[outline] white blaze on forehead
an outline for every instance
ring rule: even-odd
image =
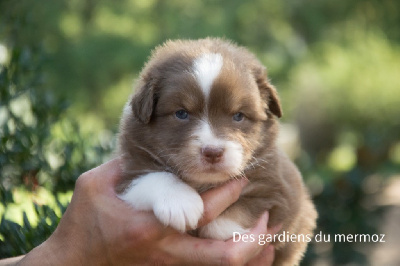
[[[223,59],[220,53],[207,53],[202,55],[195,60],[193,64],[193,68],[194,74],[200,86],[206,97],[210,94],[211,87],[215,79],[219,74],[223,64]]]
[[[223,144],[221,140],[217,138],[213,132],[209,123],[204,121],[202,121],[199,127],[195,132],[195,133],[200,141],[202,145],[220,146]]]

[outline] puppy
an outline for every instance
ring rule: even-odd
[[[265,69],[259,61],[247,50],[224,40],[207,38],[200,40],[169,41],[155,50],[140,75],[135,94],[125,107],[120,125],[119,152],[123,159],[123,180],[116,189],[120,198],[138,210],[152,210],[157,218],[164,224],[182,232],[195,228],[203,213],[203,203],[199,193],[233,179],[245,177],[250,181],[243,191],[239,199],[212,222],[198,229],[198,237],[226,240],[233,237],[233,232],[246,233],[267,209],[270,213],[269,226],[283,224],[282,232],[299,235],[312,235],[317,214],[303,183],[301,175],[295,166],[276,146],[278,123],[276,119],[282,115],[280,102],[275,88],[268,82]],[[276,241],[275,265],[297,265],[307,247],[307,241],[282,242]]]

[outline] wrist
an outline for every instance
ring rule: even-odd
[[[22,258],[18,265],[38,265],[42,266],[53,265],[83,265],[86,263],[83,261],[84,257],[82,254],[79,254],[78,241],[72,241],[69,238],[60,236],[57,230],[43,243],[32,250]]]
[[[32,266],[39,265],[44,265],[42,266],[50,265],[54,264],[53,258],[54,254],[53,255],[50,249],[49,251],[45,240],[41,245],[40,245],[36,247],[28,253],[19,261],[18,265],[34,265]]]

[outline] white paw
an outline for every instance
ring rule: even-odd
[[[165,190],[163,195],[158,198],[153,207],[154,215],[165,225],[170,226],[181,232],[192,229],[195,229],[199,220],[202,216],[204,208],[202,199],[195,190],[186,184],[180,183],[170,189]]]
[[[247,233],[251,230],[243,228],[241,225],[234,221],[228,218],[221,217],[217,217],[217,218],[208,224],[204,226],[199,229],[199,236],[203,238],[208,238],[222,240],[226,240],[232,238],[234,232],[239,232],[237,233],[243,234]]]
[[[171,173],[165,172],[157,172],[144,175],[132,181],[130,185],[123,194],[118,196],[125,201],[138,210],[152,210],[161,223],[167,226],[170,226],[181,232],[196,228],[197,224],[203,213],[204,209],[203,202],[200,196],[195,190]]]

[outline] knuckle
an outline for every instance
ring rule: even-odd
[[[201,220],[203,224],[207,224],[211,222],[215,217],[212,215],[212,211],[211,210],[212,206],[206,205],[205,204],[203,214],[201,218]]]
[[[87,175],[85,174],[83,174],[79,176],[76,181],[75,185],[76,189],[81,189],[87,186],[86,184],[87,182]]]
[[[143,227],[139,227],[136,225],[132,225],[127,233],[128,239],[132,240],[136,243],[141,243],[143,244],[150,243],[160,238],[160,234],[161,234],[157,227],[146,227],[148,226]]]
[[[136,228],[128,230],[129,231],[124,234],[123,242],[127,245],[129,249],[135,249],[139,248],[139,245],[147,245],[151,242],[149,234],[148,234],[144,231],[137,230]]]
[[[160,250],[154,251],[148,256],[146,265],[188,265],[186,261],[182,261],[182,259],[175,257],[177,256],[172,256],[168,251],[164,251],[166,250],[162,248]]]
[[[160,254],[156,252],[150,254],[148,262],[152,265],[175,265],[177,264],[173,262],[170,257],[165,256],[164,254]]]
[[[90,190],[93,186],[94,180],[93,175],[90,171],[85,173],[84,173],[79,176],[75,184],[76,189],[86,191]]]
[[[242,257],[240,253],[235,250],[231,249],[229,251],[225,252],[223,257],[222,258],[221,265],[225,265],[234,266],[244,265],[244,262]]]

